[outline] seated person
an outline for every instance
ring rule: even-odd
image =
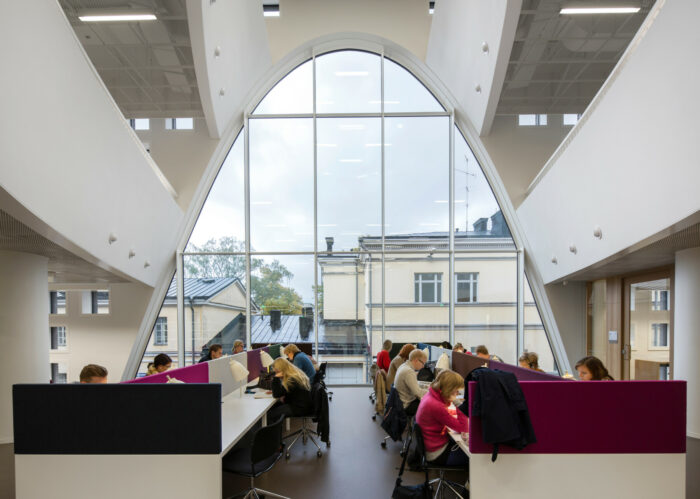
[[[453,348],[451,344],[447,341],[443,341],[440,345],[440,347],[445,349],[452,350]]]
[[[469,421],[466,415],[461,411],[453,411],[454,415],[449,412],[448,408],[458,396],[460,389],[464,388],[464,379],[456,372],[449,370],[443,370],[431,384],[428,393],[421,400],[416,416],[416,420],[422,431],[424,442],[426,459],[431,463],[439,465],[459,465],[468,463],[468,458],[462,450],[455,445],[447,433],[446,427],[456,432],[467,433]]]
[[[208,353],[204,355],[199,359],[198,363],[206,362],[208,361],[217,359],[222,357],[223,351],[222,345],[218,344],[213,344],[209,346]]]
[[[268,421],[272,422],[277,420],[281,414],[285,417],[294,416],[301,416],[310,414],[313,410],[310,388],[310,383],[308,378],[302,371],[289,361],[283,358],[277,358],[272,365],[275,374],[272,385],[272,395],[279,400],[268,412]]]
[[[313,380],[316,372],[316,370],[310,358],[304,353],[294,344],[289,344],[284,348],[283,353],[295,366],[305,373],[309,380]]]
[[[461,343],[456,343],[453,348],[454,353],[455,352],[459,352],[463,353],[466,351]]]
[[[80,383],[84,383],[88,384],[95,383],[107,383],[107,379],[108,373],[107,369],[101,366],[94,364],[89,364],[84,366],[80,373]]]
[[[503,362],[502,359],[495,355],[490,355],[488,350],[486,346],[484,345],[478,345],[476,348],[476,356],[482,358],[486,360],[492,360],[500,362]]]
[[[412,344],[405,344],[401,349],[396,357],[392,361],[389,368],[387,375],[386,383],[387,391],[390,391],[391,386],[393,385],[398,368],[408,360],[410,353],[417,347]]]
[[[237,354],[245,351],[244,344],[242,340],[235,340],[233,344],[232,352],[233,354]]]
[[[580,380],[586,381],[593,380],[614,380],[614,378],[610,375],[600,359],[593,356],[587,356],[578,361],[575,365],[575,368],[579,375]]]
[[[416,349],[410,352],[408,361],[403,364],[398,368],[394,382],[395,387],[403,404],[406,414],[410,417],[415,415],[421,398],[427,393],[427,389],[420,388],[417,378],[417,372],[424,366],[427,361],[427,357],[424,351]]]
[[[391,361],[389,353],[392,347],[392,341],[387,339],[384,342],[382,346],[382,350],[378,353],[376,358],[376,362],[379,368],[384,370],[384,371],[388,372],[390,365]]]
[[[545,372],[539,368],[538,361],[538,355],[534,352],[526,352],[521,355],[519,359],[519,363],[520,367],[533,370],[540,372]]]
[[[172,360],[166,353],[161,353],[156,356],[151,364],[149,364],[148,369],[147,376],[164,372],[168,370],[172,367]]]

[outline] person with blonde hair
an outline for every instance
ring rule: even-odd
[[[389,391],[394,382],[395,378],[398,368],[408,360],[410,353],[417,347],[413,344],[405,344],[401,349],[396,357],[392,361],[389,368],[386,381],[387,391]]]
[[[460,410],[448,411],[458,396],[460,390],[464,388],[464,380],[462,376],[451,370],[447,369],[440,372],[431,384],[427,394],[421,399],[416,416],[416,422],[422,430],[426,458],[429,462],[440,465],[460,465],[468,463],[468,458],[458,446],[450,447],[450,438],[445,428],[450,428],[455,432],[468,433],[469,421],[466,415]]]
[[[289,344],[284,348],[283,353],[289,360],[291,362],[303,372],[304,372],[310,381],[314,379],[316,372],[316,370],[311,359],[294,344]]]
[[[232,351],[233,354],[237,354],[245,351],[244,344],[242,340],[238,339],[234,341]]]
[[[524,368],[534,370],[540,372],[545,372],[539,368],[538,361],[538,357],[537,353],[533,352],[524,352],[519,359],[519,365]]]
[[[312,413],[312,401],[310,391],[310,383],[306,374],[285,358],[280,357],[275,360],[272,366],[275,373],[272,385],[272,395],[279,400],[268,412],[268,421],[276,421],[281,414],[285,417],[306,415]]]

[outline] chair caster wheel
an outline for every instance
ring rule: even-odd
[[[286,453],[285,456],[286,459],[289,459],[290,457],[290,453]]]
[[[317,451],[317,456],[318,458],[322,457],[322,453],[319,449],[319,451]]]
[[[386,448],[387,445],[385,441],[381,443],[381,447],[384,448]]]
[[[326,445],[328,449],[331,445],[331,443],[329,440],[326,444]]]
[[[373,421],[376,421],[376,415],[373,415],[372,418]]]

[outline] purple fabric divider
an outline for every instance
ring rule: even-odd
[[[451,369],[459,374],[464,378],[473,370],[481,367],[485,364],[489,364],[490,361],[477,357],[477,356],[460,352],[452,352],[452,360]]]
[[[161,373],[125,381],[124,383],[167,383],[168,377],[177,379],[186,383],[209,383],[209,371],[207,362],[174,369]]]
[[[561,377],[520,367],[492,360],[489,363],[489,368],[513,373],[519,381],[563,381]],[[565,381],[571,381],[570,379]]]
[[[260,351],[264,351],[268,352],[269,348],[268,346],[248,351],[247,354],[247,368],[249,372],[248,378],[248,382],[252,381],[260,376],[260,373],[263,368],[260,356]]]
[[[525,396],[537,441],[520,451],[506,446],[499,446],[499,453],[558,454],[617,453],[686,453],[686,381],[617,381],[557,382],[523,381],[520,385]],[[493,445],[483,442],[481,418],[470,417],[469,448],[472,453],[491,453]],[[476,387],[476,382],[469,382],[469,393],[471,398]]]

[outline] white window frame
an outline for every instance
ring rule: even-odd
[[[454,293],[455,299],[455,303],[478,303],[478,282],[479,272],[455,272],[455,289]],[[470,292],[469,297],[471,298],[467,301],[459,301],[459,295],[458,291],[460,282],[462,284],[468,283]],[[470,277],[467,279],[460,279],[460,275],[466,275]]]
[[[670,343],[670,329],[668,323],[653,323],[650,325],[651,335],[650,333],[649,348],[651,350],[668,350]],[[657,339],[660,339],[661,333],[662,328],[659,326],[665,326],[666,336],[666,345],[659,345]]]
[[[57,326],[57,339],[56,343],[57,345],[57,349],[63,349],[67,348],[67,338],[66,327],[64,326]]]
[[[153,332],[154,338],[153,346],[164,346],[168,344],[168,330],[167,317],[160,316],[156,320]],[[165,338],[165,341],[162,341],[163,334]],[[159,336],[161,337],[161,341],[159,341]]]
[[[433,273],[414,273],[414,299],[415,303],[441,303],[442,294],[441,290],[442,286],[442,273],[435,272]],[[422,294],[423,284],[433,284],[435,300],[433,301],[424,301]],[[418,295],[415,294],[416,285],[418,285]],[[424,276],[433,276],[431,279]]]
[[[194,117],[181,117],[177,118],[165,118],[165,130],[194,130]],[[190,120],[186,123],[191,123],[191,126],[185,126],[185,120]]]
[[[670,294],[669,290],[651,290],[651,311],[670,311]]]
[[[518,126],[546,126],[548,122],[547,114],[519,114],[518,117]]]

